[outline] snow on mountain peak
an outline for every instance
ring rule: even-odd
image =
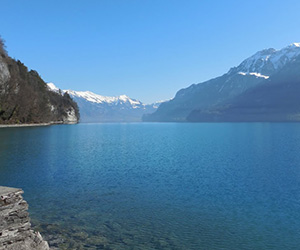
[[[51,83],[47,83],[47,85],[48,89],[54,92],[59,92],[59,88],[56,87],[54,83],[50,82]]]
[[[61,90],[61,93],[66,93],[66,92],[71,96],[76,98],[80,98],[84,99],[89,102],[100,104],[104,104],[113,105],[113,106],[121,104],[121,105],[125,105],[134,109],[139,108],[145,108],[145,106],[149,106],[148,104],[144,104],[140,101],[129,97],[127,95],[123,95],[112,97],[99,95],[94,93],[90,91],[83,91],[65,90]],[[47,83],[48,89],[55,92],[59,93],[60,89],[56,87],[53,83]],[[154,106],[152,107],[156,108],[160,105],[159,104],[158,102],[152,105]]]
[[[292,44],[287,47],[290,47],[295,48],[296,47],[300,47],[300,43],[292,43]]]
[[[117,98],[121,101],[126,102],[130,100],[131,99],[127,96],[125,95],[121,95],[117,97],[115,98]]]
[[[256,53],[252,56],[243,61],[236,69],[236,73],[240,72],[244,72],[247,74],[254,72],[264,75],[270,75],[276,71],[276,70],[280,69],[287,63],[296,57],[300,55],[300,43],[294,43],[280,50],[276,50],[272,48],[263,50]]]
[[[67,92],[72,96],[73,96],[77,97],[82,98],[90,102],[97,103],[112,103],[117,101],[119,99],[116,97],[111,97],[99,95],[94,93],[90,91],[77,91],[69,90],[65,90],[62,92]]]

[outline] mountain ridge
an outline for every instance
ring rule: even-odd
[[[207,122],[211,121],[220,122],[224,121],[229,122],[300,122],[300,100],[299,96],[300,92],[300,55],[290,62],[274,75],[271,76],[265,84],[249,89],[242,94],[228,101],[213,107],[207,110],[195,110],[191,112],[187,118],[188,121],[193,122]]]
[[[152,104],[145,104],[140,101],[136,99],[131,98],[126,95],[114,96],[104,96],[88,91],[61,90],[52,83],[48,83],[48,88],[53,91],[61,94],[68,93],[78,104],[80,110],[81,116],[81,122],[140,122],[143,114],[154,112],[160,104],[162,102],[156,102]]]
[[[300,55],[300,43],[294,43],[280,50],[270,49],[261,50],[243,61],[237,66],[232,68],[226,73],[221,76],[212,79],[198,84],[194,84],[184,89],[179,90],[173,99],[168,102],[162,104],[155,113],[143,116],[143,121],[158,122],[183,122],[190,121],[187,119],[194,110],[200,110],[203,112],[216,106],[221,105],[234,98],[242,94],[249,89],[258,87],[267,83],[270,77],[278,72]]]

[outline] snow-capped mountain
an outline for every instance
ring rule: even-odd
[[[250,74],[256,75],[264,78],[268,77],[278,70],[282,69],[284,66],[295,58],[300,55],[300,43],[294,43],[280,50],[276,50],[272,48],[263,50],[258,52],[252,56],[243,61],[239,66],[232,69],[228,72],[229,74],[233,73]]]
[[[227,73],[221,76],[199,84],[194,84],[187,88],[179,90],[173,100],[171,100],[162,104],[153,114],[147,115],[142,119],[145,121],[187,121],[187,117],[195,110],[205,111],[217,106],[228,104],[234,98],[241,95],[250,89],[259,87],[269,83],[278,82],[273,79],[284,69],[288,72],[287,68],[298,60],[300,56],[300,43],[294,43],[280,50],[270,49],[266,49],[258,52],[245,60],[239,65],[230,69]],[[300,67],[298,71],[300,72]]]
[[[84,100],[94,103],[103,104],[105,103],[110,105],[114,105],[123,104],[130,108],[144,108],[146,105],[139,101],[134,99],[132,99],[125,95],[121,95],[116,97],[111,97],[99,95],[89,91],[81,91],[65,90],[65,92],[66,92],[73,97],[86,99]]]
[[[136,122],[141,121],[141,119],[144,114],[149,114],[153,112],[157,109],[161,102],[157,102],[152,104],[145,104],[138,100],[129,97],[124,95],[113,97],[99,95],[89,91],[61,90],[52,83],[48,83],[48,88],[55,92],[68,93],[77,103],[79,107],[80,111],[81,122]]]
[[[197,122],[269,122],[300,122],[300,56],[298,56],[289,63],[284,66],[277,72],[269,77],[265,84],[260,84],[233,98],[229,99],[206,110],[193,110],[187,118],[188,121]]]

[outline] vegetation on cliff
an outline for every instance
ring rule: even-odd
[[[15,60],[8,56],[2,39],[0,37],[0,124],[14,124],[37,123],[76,123],[79,119],[79,110],[77,104],[72,100],[68,94],[61,95],[57,93],[50,91],[45,83],[37,72],[33,70],[29,70],[22,62]]]

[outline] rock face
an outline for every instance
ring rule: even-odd
[[[0,124],[15,124],[54,123],[77,123],[79,119],[79,110],[77,105],[67,93],[61,95],[52,91],[49,91],[46,84],[37,72],[33,70],[29,70],[24,64],[8,56],[3,46],[4,46],[0,36]]]
[[[28,206],[27,202],[23,199],[22,195],[23,191],[19,189],[4,187],[0,186],[0,250],[50,250],[47,242],[43,240],[42,236],[38,232],[34,232],[31,228],[30,220],[28,212],[27,213]]]

